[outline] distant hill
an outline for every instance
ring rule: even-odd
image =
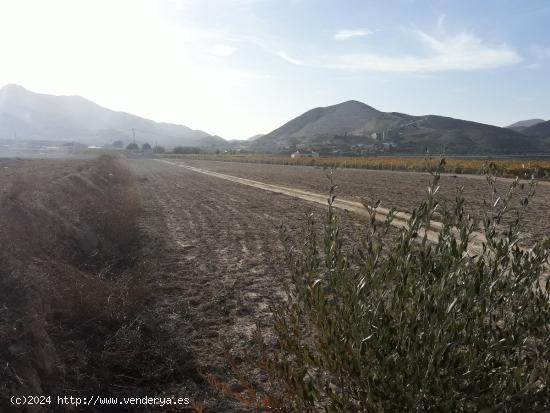
[[[540,152],[546,150],[545,144],[539,139],[527,136],[509,129],[468,121],[435,115],[415,116],[393,112],[382,112],[361,102],[355,101],[348,101],[332,106],[312,109],[253,142],[250,149],[261,151],[276,151],[302,147],[324,150],[366,148],[383,145],[390,146],[394,152],[411,153],[421,153],[428,149],[431,153],[468,154],[516,154]]]
[[[346,134],[364,136],[380,130],[394,127],[408,122],[414,118],[406,115],[383,113],[363,103],[356,101],[348,101],[341,104],[313,109],[301,115],[261,138],[261,141],[266,142],[272,140],[286,140],[294,138],[306,138],[310,137],[342,135]]]
[[[550,121],[546,121],[544,122],[538,123],[531,126],[527,128],[523,131],[524,134],[532,136],[536,136],[542,138],[550,138]]]
[[[506,128],[514,130],[518,132],[522,132],[527,128],[536,125],[536,124],[546,122],[542,119],[527,119],[529,120],[524,120],[516,122],[506,127]]]
[[[259,134],[255,135],[246,140],[251,142],[256,140],[266,135],[264,134]]]
[[[57,96],[35,93],[17,85],[8,85],[0,89],[0,139],[37,140],[77,141],[95,145],[111,143],[115,140],[121,140],[127,143],[133,139],[133,129],[138,142],[148,142],[171,147],[176,146],[223,147],[226,143],[223,139],[199,130],[194,130],[182,125],[156,122],[126,113],[109,110],[79,96]]]

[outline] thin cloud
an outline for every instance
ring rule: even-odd
[[[365,29],[341,29],[334,34],[334,39],[337,40],[348,40],[354,38],[367,36],[375,32]]]
[[[366,71],[412,73],[427,73],[445,71],[471,71],[496,68],[522,62],[522,58],[516,51],[505,45],[490,46],[486,44],[479,38],[468,32],[462,32],[456,35],[441,35],[437,37],[416,29],[415,34],[419,40],[429,51],[428,55],[415,55],[391,56],[366,52],[335,56],[329,57],[332,63],[325,65],[327,67],[352,71]]]
[[[301,60],[289,55],[285,50],[279,49],[267,44],[264,40],[254,36],[242,36],[240,39],[241,41],[250,43],[258,47],[264,51],[269,54],[274,55],[287,62],[294,65],[304,65],[304,62]]]
[[[294,65],[303,65],[302,61],[291,56],[287,54],[287,52],[281,50],[279,51],[274,51],[273,54],[277,56],[283,60]]]

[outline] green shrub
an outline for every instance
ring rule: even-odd
[[[260,364],[268,379],[269,404],[276,410],[291,411],[393,412],[414,411],[546,411],[550,408],[550,326],[549,283],[544,282],[544,268],[549,256],[550,240],[538,242],[530,252],[518,248],[520,220],[534,192],[534,182],[521,193],[521,206],[513,208],[512,199],[521,186],[516,179],[507,194],[497,197],[493,178],[488,178],[492,201],[482,219],[476,221],[464,212],[464,199],[459,188],[453,206],[445,207],[437,201],[439,175],[435,172],[426,198],[413,212],[407,226],[388,242],[392,213],[384,223],[376,222],[372,209],[364,241],[358,247],[344,241],[333,206],[334,196],[331,190],[324,232],[320,235],[311,216],[302,242],[290,245],[289,237],[284,236],[291,275],[284,302],[273,309],[274,334],[268,341],[258,328],[256,339],[261,351]],[[443,226],[437,242],[428,242],[424,231],[436,210]],[[472,238],[479,229],[487,240],[476,248]],[[502,220],[511,213],[512,219]]]

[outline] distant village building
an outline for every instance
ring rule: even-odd
[[[313,157],[318,158],[320,153],[312,151],[309,153],[301,153],[301,152],[297,150],[297,151],[291,154],[291,158],[296,158]]]
[[[386,131],[385,130],[381,132],[375,132],[370,135],[372,139],[383,142],[386,140]]]

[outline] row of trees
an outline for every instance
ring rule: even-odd
[[[133,142],[125,146],[123,141],[117,140],[111,145],[115,148],[121,149],[125,148],[130,151],[136,151],[140,150],[145,151],[151,150],[155,153],[165,153],[166,151],[164,147],[156,144],[153,148],[148,142],[146,142],[140,146],[137,143]],[[201,153],[201,149],[198,147],[193,147],[177,146],[173,149],[173,153],[178,154],[197,154]],[[215,154],[219,154],[219,150],[217,150]]]
[[[148,142],[146,142],[140,146],[137,143],[133,142],[126,146],[126,150],[140,150],[140,149],[144,151],[152,149],[154,153],[165,153],[165,149],[163,146],[157,145],[156,144],[153,148]],[[112,146],[115,148],[119,148],[120,149],[124,148],[124,142],[118,140],[113,142]]]

